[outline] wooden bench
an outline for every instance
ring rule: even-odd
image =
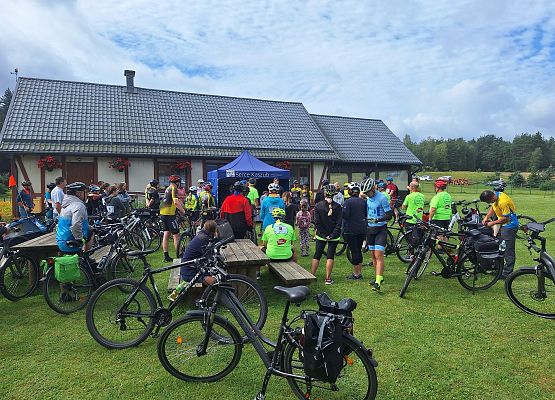
[[[307,284],[311,283],[316,281],[316,277],[311,273],[295,262],[293,261],[281,261],[279,262],[275,261],[269,263],[270,269],[288,286],[293,286]]]
[[[189,290],[185,297],[185,302],[189,304],[194,304],[195,300],[199,298],[203,292],[203,284],[197,281]],[[178,285],[181,281],[180,272],[180,268],[175,268],[170,271],[170,275],[167,290],[170,294]],[[173,260],[173,265],[181,264],[181,259],[177,258]]]

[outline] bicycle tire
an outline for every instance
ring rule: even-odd
[[[555,282],[553,277],[546,271],[542,269],[541,274],[545,281],[545,285],[546,295],[539,293],[537,289],[537,281],[538,277],[534,269],[530,268],[528,269],[520,269],[511,273],[505,280],[505,291],[510,300],[520,309],[528,314],[548,319],[555,319]],[[528,305],[524,303],[524,298],[529,297],[534,307]],[[538,310],[538,306],[548,304],[547,308],[549,312],[545,312],[545,310]],[[531,284],[526,285],[525,278],[527,275],[536,279],[530,279]],[[550,303],[544,302],[551,297]],[[517,281],[518,285],[514,282]]]
[[[335,255],[340,256],[344,253],[347,247],[347,243],[342,239],[341,238],[336,249]]]
[[[192,238],[191,231],[189,230],[185,230],[181,235],[178,244],[177,253],[178,257],[182,257],[184,251],[193,237]]]
[[[425,255],[421,265],[418,269],[415,277],[413,278],[416,280],[420,279],[421,277],[424,273],[429,263],[432,254],[432,250],[433,249],[429,248]]]
[[[32,294],[34,290],[38,287],[39,279],[39,268],[35,261],[30,257],[24,254],[10,254],[0,270],[0,291],[5,298],[13,302],[18,301]]]
[[[406,263],[410,263],[412,259],[413,246],[411,244],[410,238],[412,235],[412,230],[408,230],[399,236],[396,242],[396,253],[397,257],[401,262]]]
[[[418,254],[415,258],[414,260],[409,267],[408,272],[403,285],[400,291],[399,297],[400,295],[401,299],[404,295],[409,285],[411,280],[415,277],[418,272],[419,267],[423,260],[421,254]]]
[[[290,387],[298,399],[317,398],[323,398],[331,400],[336,399],[371,400],[375,399],[378,387],[376,371],[370,360],[367,349],[351,335],[343,333],[343,342],[344,366],[335,384],[326,383],[310,378],[298,379],[286,377]],[[295,344],[288,343],[284,349],[282,361],[282,370],[287,373],[304,376],[303,356],[301,347]],[[307,380],[312,384],[310,393],[307,393]]]
[[[268,308],[267,300],[263,290],[256,281],[246,276],[238,274],[229,274],[227,282],[234,285],[236,295],[248,314],[259,330],[263,329],[267,318]],[[216,290],[213,286],[207,286],[201,296],[207,306],[212,306]],[[231,322],[235,320],[229,311],[221,305],[218,308],[218,314]],[[241,340],[247,340],[247,336],[243,336]],[[234,327],[240,332],[238,325]],[[238,286],[242,281],[243,287]]]
[[[239,334],[233,325],[223,318],[217,315],[212,319],[202,314],[187,315],[173,322],[165,329],[158,342],[157,349],[158,357],[162,365],[170,374],[179,379],[190,382],[215,382],[229,374],[237,365],[241,357],[243,344]],[[212,325],[209,329],[215,329],[224,335],[211,335],[205,354],[197,355],[197,349],[206,336],[206,325],[211,321]],[[209,372],[211,368],[215,368],[215,372]],[[230,339],[222,340],[222,336]]]
[[[96,342],[109,349],[122,349],[140,345],[148,337],[154,328],[154,319],[147,316],[153,316],[157,306],[155,299],[149,288],[142,284],[138,286],[139,291],[135,295],[130,305],[135,311],[127,309],[126,312],[132,314],[136,312],[137,316],[126,316],[122,319],[118,314],[122,306],[127,300],[133,289],[138,285],[139,281],[126,278],[120,278],[105,283],[96,290],[90,300],[86,310],[86,322],[88,331]],[[144,298],[145,302],[138,300],[139,294]],[[108,336],[108,331],[114,331],[113,336]],[[149,320],[146,324],[144,319]],[[147,304],[147,308],[142,304]]]
[[[387,228],[386,233],[386,242],[384,254],[386,256],[394,253],[396,249],[395,244],[396,243],[392,233]]]
[[[136,279],[141,279],[144,270],[142,260],[138,257],[130,257],[124,252],[118,252],[110,262],[109,267],[109,275],[111,279],[127,278]]]
[[[162,239],[160,233],[156,229],[149,227],[145,227],[143,231],[141,232],[143,239],[145,243],[145,250],[152,250],[157,251],[161,248]]]
[[[140,234],[133,232],[128,231],[124,233],[123,242],[124,245],[127,249],[132,250],[137,250],[144,251],[146,247],[144,240]]]
[[[80,260],[79,268],[80,272],[80,278],[74,281],[65,283],[61,283],[56,280],[54,267],[49,268],[45,276],[43,284],[43,295],[49,307],[56,312],[60,314],[67,315],[82,309],[86,306],[94,288],[93,278],[87,268],[83,267]]]
[[[458,280],[461,285],[466,289],[471,291],[476,290],[486,290],[495,284],[499,279],[501,275],[503,267],[503,258],[500,257],[492,260],[493,265],[489,266],[481,265],[479,260],[472,262],[465,254],[457,263],[454,270],[459,273]],[[464,265],[468,262],[470,267]],[[472,285],[467,282],[472,281]],[[477,287],[476,283],[480,280]]]

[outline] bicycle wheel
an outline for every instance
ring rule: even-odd
[[[49,268],[46,274],[43,284],[43,294],[48,305],[55,311],[61,314],[69,314],[77,311],[85,307],[94,289],[93,278],[87,269],[80,263],[79,267],[80,271],[80,278],[70,282],[62,283],[56,280],[55,275],[54,267]]]
[[[342,239],[341,238],[336,249],[335,255],[340,256],[341,256],[346,249],[347,247],[347,243]]]
[[[121,349],[136,346],[143,342],[153,330],[154,326],[153,318],[157,305],[152,292],[144,285],[137,286],[139,282],[132,279],[122,278],[107,282],[98,288],[90,299],[86,312],[86,322],[89,333],[99,344],[110,349]],[[138,289],[128,306],[122,310],[124,303],[129,299],[130,293],[136,288]]]
[[[468,290],[485,290],[492,286],[497,282],[501,275],[503,267],[503,258],[487,259],[476,260],[475,262],[471,261],[467,256],[465,256],[457,262],[455,269],[460,275],[458,276],[458,280],[461,285]]]
[[[505,290],[510,300],[520,309],[529,314],[548,319],[555,319],[555,282],[552,276],[546,271],[542,269],[539,276],[535,269],[530,268],[528,269],[522,269],[515,271],[508,276],[505,281]]]
[[[235,294],[251,319],[261,331],[264,326],[266,321],[268,310],[268,306],[266,297],[261,287],[254,280],[243,275],[235,274],[230,274],[227,281],[235,288]],[[217,291],[213,286],[207,286],[201,297],[207,306],[212,305]],[[236,321],[228,309],[220,305],[218,308],[218,314],[229,321]],[[238,325],[234,327],[240,331]],[[248,339],[244,335],[243,340]]]
[[[182,257],[184,251],[192,238],[190,230],[185,230],[181,235],[178,244],[177,256]]]
[[[411,243],[412,233],[411,229],[400,235],[397,240],[395,245],[396,249],[396,254],[399,260],[405,263],[410,263],[412,259],[414,252],[414,248]]]
[[[17,301],[30,295],[35,290],[38,285],[39,277],[39,270],[35,261],[27,255],[15,253],[10,254],[0,270],[0,291],[4,297],[11,301]]]
[[[375,370],[369,359],[367,350],[350,335],[343,334],[343,349],[344,359],[342,371],[334,384],[324,382],[310,378],[298,379],[287,377],[288,382],[292,390],[299,399],[337,399],[370,400],[376,398],[377,388],[377,378]],[[290,343],[285,347],[282,362],[282,370],[287,373],[304,376],[303,356],[302,349],[298,346]]]
[[[403,297],[411,281],[418,273],[418,271],[423,260],[423,256],[422,254],[418,254],[414,260],[410,265],[408,269],[407,275],[405,279],[404,283],[400,291],[399,297]]]
[[[424,273],[429,263],[432,253],[432,249],[430,248],[429,247],[419,268],[418,269],[414,278],[416,280],[420,279],[421,277]]]
[[[144,270],[142,260],[138,257],[132,257],[128,256],[125,252],[117,253],[109,265],[109,274],[111,279],[126,278],[130,278],[139,279],[142,277]]]
[[[388,228],[386,236],[386,243],[384,255],[386,256],[390,254],[393,254],[396,250],[395,244],[395,240],[392,233],[391,233]]]
[[[161,247],[162,239],[160,234],[157,230],[153,228],[149,228],[145,227],[141,232],[142,238],[145,244],[145,250],[152,250],[157,251]]]
[[[529,221],[530,222],[537,222],[534,218],[524,215],[519,215],[518,218],[519,228],[517,231],[516,238],[521,239],[526,239],[526,235],[523,233],[523,229]]]
[[[125,232],[124,238],[122,239],[125,247],[130,250],[141,250],[141,251],[145,250],[146,246],[145,242],[142,236],[134,232]]]
[[[170,324],[165,330],[158,341],[157,350],[159,359],[165,369],[176,378],[192,382],[215,382],[226,376],[238,365],[242,352],[242,342],[236,329],[222,317],[215,315],[213,320],[203,315],[187,315]],[[205,352],[201,353],[199,351],[206,337],[207,329],[213,329],[221,334],[216,335],[210,334]]]

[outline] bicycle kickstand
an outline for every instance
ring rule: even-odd
[[[254,400],[265,400],[266,396],[266,392],[267,388],[271,375],[272,374],[268,371],[267,371],[264,378],[262,387],[260,391],[256,396]]]

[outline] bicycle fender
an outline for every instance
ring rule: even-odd
[[[363,353],[368,355],[371,364],[375,369],[378,365],[378,362],[374,359],[373,354],[371,349],[367,349],[362,342],[358,340],[358,339],[351,335],[349,335],[355,344]]]

